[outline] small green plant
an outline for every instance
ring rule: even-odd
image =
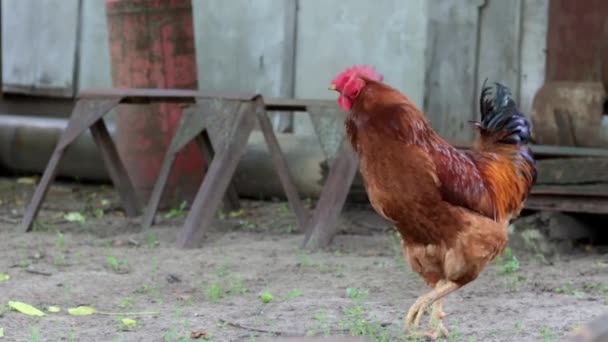
[[[178,208],[173,208],[166,213],[165,217],[169,219],[174,218],[176,218],[184,216],[184,213],[188,203],[187,201],[183,201]]]
[[[296,298],[300,297],[303,293],[300,289],[293,289],[286,295],[285,299],[286,301],[295,299]]]
[[[380,342],[386,342],[391,341],[388,331],[378,323],[367,318],[362,303],[357,302],[347,308],[343,313],[343,317],[340,326],[349,331],[350,335],[355,336],[365,336],[369,337],[371,341]]]
[[[268,291],[264,291],[260,296],[261,301],[266,304],[266,303],[270,303],[273,299],[274,298],[272,294]]]
[[[230,280],[229,285],[229,294],[234,295],[242,295],[248,292],[248,290],[243,279],[242,278],[237,276],[233,276]]]
[[[507,288],[511,290],[512,291],[516,291],[518,288],[520,284],[524,283],[527,279],[527,277],[523,275],[518,275],[511,277],[507,278],[506,282],[505,283]]]
[[[28,328],[28,341],[31,342],[41,342],[42,340],[42,338],[41,333],[39,328],[35,326]]]
[[[555,338],[550,328],[546,326],[544,326],[541,330],[540,335],[541,333],[542,340],[545,342],[551,342],[555,340]]]
[[[401,242],[402,240],[401,236],[399,232],[395,231],[391,236],[391,248],[394,253],[394,263],[398,270],[405,272],[409,270],[404,257],[403,250]]]
[[[104,209],[100,208],[96,208],[95,210],[94,208],[93,214],[95,217],[99,219],[104,217],[105,214]]]
[[[218,302],[222,300],[231,295],[241,295],[247,292],[244,282],[239,278],[234,278],[232,279],[218,279],[211,282],[202,287],[202,291],[203,295],[208,301],[213,302]]]
[[[248,219],[239,219],[238,222],[238,228],[242,229],[246,231],[253,231],[257,228],[257,224],[253,221]]]
[[[77,331],[73,330],[71,330],[66,340],[70,342],[75,342],[79,340],[78,337]]]
[[[586,295],[585,291],[581,290],[577,290],[574,285],[570,282],[567,283],[562,286],[558,287],[556,287],[553,291],[554,293],[559,294],[572,295],[578,298],[584,297]]]
[[[162,299],[161,290],[159,286],[155,284],[144,284],[135,289],[134,293],[149,296],[151,297],[153,302],[158,302],[156,303],[162,302]]]
[[[168,342],[186,342],[191,341],[190,336],[190,327],[189,323],[183,316],[183,312],[182,308],[177,307],[175,311],[174,318],[175,324],[172,324],[170,328],[163,336],[163,341]]]
[[[218,302],[223,299],[226,295],[226,291],[223,287],[223,286],[218,283],[213,283],[203,288],[203,294],[206,299],[211,302]]]
[[[327,264],[327,263],[320,259],[318,254],[311,254],[305,251],[300,251],[297,256],[297,262],[296,266],[302,270],[316,270],[322,273],[329,273],[332,269],[331,265]]]
[[[316,323],[314,329],[307,330],[306,335],[311,336],[318,335],[316,334],[322,333],[326,336],[330,334],[331,328],[331,324],[328,318],[328,314],[325,309],[320,309],[313,313],[312,318]]]
[[[66,258],[64,252],[65,252],[66,240],[64,234],[57,230],[56,234],[55,243],[55,247],[58,253],[54,256],[53,261],[53,262],[55,266],[60,267],[67,265]]]
[[[126,273],[129,271],[129,267],[128,263],[124,260],[118,259],[116,257],[112,256],[108,256],[106,259],[106,265],[108,265],[114,272],[119,274]]]
[[[153,248],[158,246],[159,244],[159,239],[157,233],[153,232],[148,232],[145,234],[145,238],[146,244],[149,248]]]
[[[67,263],[65,255],[62,252],[61,254],[55,255],[53,258],[53,264],[58,267],[62,267],[67,265]]]
[[[348,298],[353,299],[362,299],[366,297],[368,293],[366,292],[368,291],[362,291],[355,288],[350,288],[350,287],[346,289],[346,294]]]
[[[191,341],[190,337],[185,334],[187,333],[182,332],[179,328],[175,326],[171,326],[169,330],[163,335],[163,341],[166,342],[187,342]]]
[[[520,263],[516,256],[514,256],[510,247],[506,247],[501,257],[496,260],[497,265],[503,265],[501,269],[498,274],[507,275],[513,274],[519,271],[520,267]]]
[[[134,299],[133,297],[125,297],[119,300],[118,307],[120,307],[122,309],[129,309],[133,307],[133,303]]]
[[[310,255],[305,251],[300,251],[298,254],[297,259],[297,263],[300,268],[307,268],[311,267],[315,264],[312,259]]]
[[[59,231],[58,230],[56,234],[55,245],[56,249],[63,251],[65,248],[66,242],[64,234],[63,234]]]

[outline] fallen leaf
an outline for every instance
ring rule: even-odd
[[[193,339],[208,339],[209,337],[209,336],[208,332],[203,330],[204,331],[195,331],[191,332],[191,334],[190,338]]]
[[[10,275],[2,273],[0,273],[0,281],[6,281],[10,279]]]
[[[56,306],[49,306],[47,309],[47,311],[53,313],[57,313],[61,311],[61,308]]]
[[[128,327],[132,327],[137,325],[137,321],[133,319],[128,318],[124,318],[121,320],[124,325]]]
[[[0,328],[0,338],[3,338],[4,336],[4,328]]]
[[[72,308],[68,309],[68,313],[71,315],[76,316],[82,316],[89,315],[93,314],[97,312],[97,310],[91,307],[85,306],[79,306],[76,308]]]
[[[229,212],[229,217],[232,218],[236,218],[244,216],[246,213],[244,209],[240,209],[238,210]]]
[[[26,303],[15,301],[9,301],[8,304],[10,308],[24,314],[31,316],[39,316],[37,317],[45,316],[45,313],[43,312],[31,305]]]
[[[29,184],[27,185],[35,184],[36,180],[36,178],[30,177],[22,177],[17,179],[17,183],[22,184]]]
[[[65,215],[64,214],[64,219],[69,222],[76,222],[83,223],[86,221],[86,217],[82,214],[79,212],[70,212]]]

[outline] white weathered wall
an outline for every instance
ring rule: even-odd
[[[334,99],[336,94],[327,90],[332,78],[342,70],[355,64],[367,64],[375,66],[379,72],[385,76],[385,81],[398,88],[406,94],[418,105],[422,105],[425,63],[427,0],[380,0],[372,2],[365,0],[350,0],[346,6],[344,1],[300,0],[297,19],[296,68],[295,95],[300,98]],[[297,115],[296,120],[296,133],[311,134],[311,129],[307,115]]]
[[[459,144],[469,144],[475,133],[465,121],[479,118],[479,96],[483,81],[487,78],[489,82],[501,82],[511,89],[523,112],[529,113],[534,95],[544,82],[548,4],[548,0],[514,0],[510,1],[490,0],[430,0],[429,15],[427,78],[424,107],[435,129],[447,139]]]
[[[2,0],[2,49],[3,57],[2,62],[3,90],[7,92],[52,96],[71,97],[74,93],[74,81],[77,45],[76,40],[78,29],[79,7],[79,0]]]
[[[465,121],[478,116],[477,97],[484,78],[501,81],[512,88],[524,112],[529,112],[534,94],[544,82],[548,7],[548,0],[408,0],[350,1],[346,7],[342,1],[302,0],[236,0],[228,2],[217,0],[193,0],[199,85],[201,89],[229,90],[250,92],[259,91],[266,95],[305,98],[335,98],[335,94],[325,90],[332,77],[348,65],[364,63],[374,65],[386,77],[386,81],[400,89],[426,110],[434,126],[449,139],[469,140],[473,133]],[[50,0],[3,0],[3,47],[5,86],[11,81],[11,66],[22,65],[30,84],[37,84],[44,75],[53,75],[54,83],[67,94],[74,94],[74,73],[78,68],[77,89],[112,86],[104,0],[81,0],[80,39],[76,45],[77,0],[56,1]],[[308,115],[295,114],[295,130],[301,134],[312,134]],[[291,125],[289,120],[275,121],[275,127],[281,129]],[[78,45],[80,59],[74,62],[74,53],[68,53]],[[15,11],[25,13],[18,18],[10,18]],[[14,38],[14,32],[22,32],[20,38]],[[50,21],[45,18],[64,18]]]
[[[199,88],[203,90],[215,90],[238,91],[250,93],[258,92],[270,97],[293,97],[293,81],[294,41],[296,0],[234,0],[230,1],[216,0],[193,0],[193,16],[196,42]],[[282,130],[291,126],[291,116],[280,115],[273,118],[275,128]]]
[[[80,40],[79,76],[78,79],[79,90],[87,88],[112,87],[109,46],[105,8],[105,0],[84,0],[82,3],[82,14]]]
[[[545,82],[548,23],[548,16],[549,0],[523,0],[523,16],[520,58],[521,64],[520,73],[520,108],[527,114],[531,112],[532,104],[534,96],[538,90]]]
[[[430,0],[429,5],[428,36],[426,72],[426,77],[424,109],[434,129],[447,139],[454,142],[468,141],[472,137],[472,133],[465,121],[472,119],[474,114],[472,108],[476,92],[476,81],[475,72],[476,68],[478,39],[477,35],[479,6],[479,0]]]

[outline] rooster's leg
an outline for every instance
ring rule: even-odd
[[[458,289],[460,286],[454,282],[448,281],[439,281],[433,290],[417,299],[408,312],[405,323],[407,331],[412,331],[418,328],[420,320],[428,306],[439,300],[450,293]],[[437,334],[446,328],[441,325],[438,329],[434,329]],[[438,317],[441,312],[441,304],[438,309],[436,314]]]
[[[442,311],[442,307],[443,299],[439,299],[432,304],[431,320],[430,320],[432,332],[437,337],[448,337],[449,333],[447,329],[444,325],[442,320],[446,314]]]
[[[448,315],[447,313],[443,311],[442,307],[443,303],[443,299],[439,299],[441,300],[437,300],[433,305],[433,310],[437,310],[436,315],[438,319],[442,319],[446,317]]]

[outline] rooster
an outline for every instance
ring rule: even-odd
[[[435,132],[426,118],[408,97],[383,82],[383,77],[367,66],[354,66],[340,73],[331,83],[330,89],[340,93],[337,100],[341,109],[348,113],[345,123],[347,137],[360,160],[360,170],[371,205],[377,213],[394,224],[400,233],[403,252],[411,268],[433,289],[418,298],[410,308],[405,319],[405,328],[411,335],[437,338],[449,334],[443,323],[442,299],[446,296],[476,279],[488,264],[502,253],[507,243],[507,228],[510,220],[518,215],[536,179],[535,159],[528,146],[531,136],[531,128],[528,120],[519,110],[507,87],[496,82],[495,88],[483,86],[480,103],[481,120],[470,122],[479,134],[472,150],[464,151],[456,149]],[[429,307],[431,311],[430,329],[423,332],[417,331],[421,318]]]

